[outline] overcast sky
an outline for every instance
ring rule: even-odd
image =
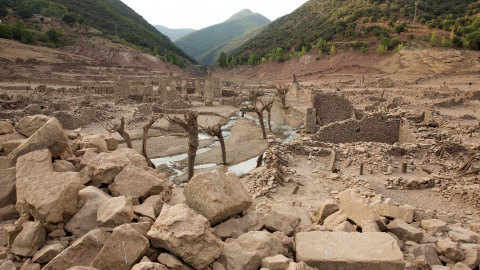
[[[166,0],[122,0],[123,2],[142,16],[152,25],[162,25],[169,28],[187,28],[200,29],[223,22],[236,13],[244,9],[249,9],[253,12],[261,14],[273,21],[277,18],[290,13],[308,1],[306,0],[291,0],[287,1],[271,0]]]

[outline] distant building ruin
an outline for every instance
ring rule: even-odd
[[[307,115],[305,124],[307,133],[316,133],[316,126],[323,126],[331,123],[345,120],[350,119],[355,117],[355,111],[353,106],[351,102],[347,99],[339,95],[331,93],[324,93],[320,91],[315,91],[310,95],[311,103],[311,108],[307,108]]]
[[[169,77],[163,78],[160,82],[159,92],[162,97],[162,100],[172,100],[169,98],[175,97],[179,97],[183,95],[188,94],[199,95],[212,98],[217,98],[222,97],[222,83],[220,78],[213,76],[210,71],[207,77],[198,79],[194,78],[174,77],[172,73],[169,74]]]

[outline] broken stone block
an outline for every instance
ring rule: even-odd
[[[176,257],[168,253],[162,253],[158,256],[157,261],[171,269],[182,269],[183,265],[184,266],[180,260]]]
[[[472,269],[475,269],[479,267],[480,263],[480,249],[478,245],[476,244],[461,244],[460,246],[464,253],[465,257],[465,259],[461,262],[466,265]]]
[[[94,148],[98,149],[99,152],[106,152],[108,151],[108,147],[103,135],[101,134],[94,134],[92,135],[87,135],[85,136],[80,144],[81,148]]]
[[[181,204],[168,208],[163,208],[159,216],[150,230],[147,235],[154,247],[169,250],[171,253],[180,258],[189,265],[197,269],[204,268],[215,260],[220,256],[222,242],[214,234],[209,222],[205,217],[191,209],[186,205]],[[182,247],[190,247],[187,249]]]
[[[287,269],[290,263],[290,260],[286,257],[280,254],[275,256],[264,258],[261,262],[261,267],[263,268],[267,268],[270,270],[282,270]]]
[[[21,216],[20,215],[16,209],[14,205],[10,205],[2,208],[0,208],[0,221],[12,220],[17,219]]]
[[[131,269],[132,270],[167,270],[170,269],[165,266],[158,263],[152,262],[141,262],[139,263],[134,265]]]
[[[12,168],[8,169],[0,169],[0,208],[2,208],[10,205],[14,205],[16,202],[16,168]]]
[[[14,263],[10,260],[5,261],[4,263],[0,264],[0,270],[17,270],[17,268]]]
[[[317,268],[314,268],[309,266],[304,262],[294,263],[296,262],[290,262],[290,263],[287,269],[285,270],[317,270]]]
[[[72,151],[71,146],[69,140],[60,123],[56,118],[52,117],[37,131],[32,135],[24,142],[16,148],[10,153],[6,156],[13,162],[11,163],[16,163],[17,159],[21,156],[28,153],[33,151],[45,149],[49,149],[51,153],[53,158],[60,157],[68,157],[72,156]]]
[[[36,176],[44,174],[51,172],[54,172],[53,168],[52,159],[52,155],[48,149],[33,151],[22,156],[18,158],[16,165],[16,178],[20,179],[31,176]]]
[[[118,146],[118,140],[110,136],[106,136],[105,138],[104,136],[105,143],[106,141],[108,151],[113,151],[117,150]]]
[[[364,222],[370,220],[376,222],[380,230],[383,231],[387,230],[386,226],[374,209],[369,206],[358,193],[351,189],[339,193],[340,205],[341,210],[346,214],[348,218],[354,222],[359,226],[362,227]]]
[[[344,221],[333,229],[333,231],[340,232],[357,232],[355,228],[350,222],[346,221]]]
[[[261,259],[258,253],[244,249],[239,245],[235,242],[231,242],[225,244],[222,252],[217,261],[223,265],[225,269],[240,270],[255,270],[259,269]]]
[[[339,211],[339,206],[332,200],[328,200],[324,202],[319,206],[317,208],[313,213],[312,216],[312,223],[316,224],[323,225],[324,220],[329,216],[338,211]]]
[[[450,237],[453,240],[457,242],[470,243],[480,243],[480,234],[477,233],[467,229],[457,226],[448,226],[449,231],[448,233],[453,235],[456,237],[458,237],[458,241]]]
[[[16,207],[19,212],[25,213],[29,213],[38,220],[53,224],[67,221],[71,217],[76,213],[77,201],[77,195],[80,188],[80,179],[78,173],[68,172],[70,173],[61,173],[54,172],[45,174],[18,179],[16,184],[17,196],[17,202]]]
[[[231,218],[226,221],[221,223],[214,227],[215,233],[223,239],[230,238],[237,238],[241,235],[249,231],[251,220],[250,216],[245,216],[241,218]]]
[[[49,270],[68,269],[75,266],[82,266],[86,267],[90,265],[100,251],[111,234],[108,232],[101,229],[94,229],[75,241],[71,246],[64,250],[49,262],[42,270]]]
[[[355,269],[372,269],[381,270],[394,269],[403,270],[405,265],[402,253],[395,240],[389,235],[385,233],[356,233],[334,232],[304,232],[295,234],[296,250],[296,258],[297,262],[302,261],[313,267],[316,267],[321,270],[332,269],[354,270]]]
[[[362,232],[380,232],[380,230],[376,222],[372,221],[367,221],[363,223]]]
[[[129,225],[129,224],[116,227],[110,237],[108,238],[103,247],[90,266],[100,270],[116,269],[121,270],[129,270],[144,254],[149,246],[149,241]]]
[[[480,233],[480,223],[470,223],[469,226],[470,230],[474,231],[475,232]]]
[[[381,216],[388,217],[394,219],[398,219],[402,220],[407,223],[412,223],[413,221],[414,216],[415,212],[415,208],[400,207],[392,205],[386,204],[377,204],[373,206],[373,207],[377,213]]]
[[[411,248],[406,248],[407,251],[415,256],[415,257],[424,256],[424,261],[429,265],[442,265],[442,263],[439,258],[437,252],[438,246],[437,248],[435,244],[424,244],[416,246],[415,246]]]
[[[55,160],[53,164],[53,170],[56,172],[75,172],[77,171],[75,166],[70,162],[65,160]]]
[[[73,234],[78,238],[84,235],[90,231],[96,228],[97,224],[97,211],[100,204],[112,197],[97,188],[92,186],[89,186],[79,191],[78,196],[78,201],[83,205],[80,209],[65,225],[65,230]]]
[[[184,189],[184,194],[188,204],[191,208],[199,212],[210,220],[210,224],[214,225],[231,217],[247,209],[252,203],[251,198],[242,183],[234,173],[226,174],[215,169],[214,171],[200,173],[194,176],[188,183]]]
[[[47,263],[63,251],[66,247],[66,246],[60,243],[55,243],[57,244],[46,245],[35,253],[32,259],[34,263],[40,263],[42,264]]]
[[[471,270],[471,268],[464,264],[460,262],[458,262],[458,263],[454,265],[451,269],[452,270]]]
[[[11,124],[4,121],[0,121],[0,135],[9,134],[14,132],[13,127]]]
[[[288,251],[284,246],[282,241],[277,237],[269,232],[263,231],[251,231],[242,235],[235,240],[236,243],[241,246],[244,250],[256,252],[260,257],[260,259],[273,256],[280,254],[282,255],[286,255]]]
[[[39,270],[41,269],[41,265],[37,263],[33,263],[31,258],[30,260],[30,258],[26,260],[20,269],[21,270]]]
[[[408,224],[402,220],[398,219],[393,220],[395,221],[390,222],[387,227],[389,231],[398,236],[399,238],[404,239],[411,240],[417,243],[419,243],[423,237],[423,232],[420,230]]]
[[[15,125],[15,130],[19,133],[28,137],[29,137],[39,130],[49,119],[50,118],[44,115],[34,115],[32,116],[28,116],[24,117],[18,121]]]
[[[15,167],[6,157],[0,156],[0,169],[2,170],[11,168]],[[0,144],[0,149],[1,147],[1,142]]]
[[[148,197],[153,195],[157,195],[161,193],[166,189],[170,188],[170,185],[164,183],[169,180],[158,178],[147,172],[142,168],[139,167],[132,164],[128,164],[118,175],[116,175],[112,184],[110,184],[108,188],[113,196],[130,196],[134,200],[144,201]]]
[[[283,232],[288,236],[292,235],[300,220],[299,218],[294,217],[280,213],[275,210],[271,210],[265,217],[265,228],[266,228],[272,231],[279,231]]]
[[[10,140],[6,142],[3,143],[3,151],[5,155],[7,155],[13,151],[16,148],[24,142],[27,140],[25,139],[21,140]]]
[[[421,227],[431,233],[443,232],[447,232],[449,230],[446,222],[438,219],[432,219],[428,220],[422,220],[421,223]]]
[[[323,225],[327,228],[327,229],[332,230],[339,225],[344,222],[347,221],[348,218],[345,212],[342,211],[344,210],[341,210],[334,213],[326,218]]]
[[[38,249],[42,247],[45,242],[46,235],[46,231],[41,222],[36,222],[28,221],[23,224],[23,228],[19,235],[15,239],[11,247],[10,248],[10,252],[16,255],[24,257],[32,257]]]
[[[459,262],[465,259],[465,256],[463,252],[460,248],[458,244],[459,243],[454,242],[450,239],[446,238],[446,239],[439,240],[436,244],[440,249],[445,256],[446,257],[451,260],[455,262]]]
[[[99,204],[97,211],[97,224],[101,226],[108,227],[116,227],[123,224],[131,222],[135,216],[132,203],[132,199],[129,197],[121,196],[119,197],[115,197],[104,200]]]

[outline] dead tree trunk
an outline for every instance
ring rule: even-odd
[[[133,148],[132,146],[131,139],[129,135],[125,130],[125,122],[124,117],[121,117],[120,122],[120,124],[117,123],[107,122],[105,126],[104,127],[108,132],[113,133],[117,132],[125,141],[125,142],[127,145],[127,147],[132,149]]]
[[[273,100],[272,98],[272,102],[268,104],[267,103],[266,109],[267,113],[268,125],[269,131],[272,132],[271,121],[271,110],[273,106]]]
[[[176,116],[172,117],[167,114],[166,113],[165,117],[170,123],[179,125],[181,127],[188,133],[189,140],[188,143],[189,148],[188,151],[188,181],[193,177],[194,173],[194,167],[197,149],[199,144],[198,133],[198,124],[197,119],[199,114],[195,112],[186,112],[184,115],[184,119],[181,119]]]
[[[261,105],[259,106],[255,105],[253,108],[256,113],[258,117],[260,126],[262,130],[263,139],[266,139],[266,134],[264,122],[263,113],[267,108],[273,104],[273,98],[268,98],[270,99],[260,99]]]
[[[203,131],[209,135],[209,136],[213,137],[217,137],[220,143],[222,155],[222,160],[224,165],[226,165],[227,164],[226,159],[226,151],[225,144],[221,128],[224,125],[220,124],[217,124],[217,125],[210,127],[201,127]]]
[[[142,150],[142,154],[145,158],[149,166],[155,169],[156,167],[149,158],[147,154],[147,146],[148,132],[151,127],[157,120],[162,118],[164,116],[162,115],[152,115],[150,120],[147,124],[143,126],[143,131]]]
[[[286,96],[289,90],[289,89],[286,85],[285,87],[279,86],[281,87],[277,88],[277,93],[281,100],[283,110],[284,109],[286,108]]]

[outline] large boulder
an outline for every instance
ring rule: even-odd
[[[101,202],[97,210],[97,224],[101,226],[108,227],[116,227],[123,224],[131,222],[135,216],[132,203],[132,199],[129,197],[121,196],[107,199]]]
[[[300,221],[300,218],[296,217],[286,214],[280,213],[275,210],[271,210],[265,217],[265,228],[266,228],[272,231],[279,231],[284,232],[287,236],[291,236],[296,228]]]
[[[23,228],[19,235],[15,239],[11,247],[10,248],[10,252],[16,255],[24,257],[31,257],[44,245],[46,237],[46,231],[41,222],[28,221],[23,224]]]
[[[11,124],[4,121],[0,121],[0,135],[9,134],[13,133],[14,132],[13,127]]]
[[[222,242],[215,236],[208,220],[202,215],[183,204],[180,204],[167,209],[165,206],[148,233],[148,236],[152,245],[157,248],[162,248],[170,251],[171,253],[180,258],[189,265],[197,269],[202,269],[218,258],[222,250]]]
[[[396,219],[391,222],[387,226],[390,232],[391,232],[397,236],[402,239],[410,240],[418,243],[422,240],[423,236],[423,232],[420,230],[408,224],[404,221],[400,219]]]
[[[107,152],[108,150],[107,144],[104,138],[104,135],[100,134],[94,134],[92,135],[86,135],[83,139],[80,145],[82,149],[83,148],[94,148],[98,149],[99,152]]]
[[[323,223],[327,217],[338,211],[339,211],[339,205],[334,202],[336,201],[331,200],[327,200],[317,207],[317,208],[313,213],[311,218],[313,223],[323,225]]]
[[[235,242],[231,242],[225,244],[222,252],[218,260],[226,269],[237,270],[258,270],[261,263],[261,259],[259,254],[254,251],[249,251],[244,249],[239,245]]]
[[[15,125],[15,130],[19,133],[28,137],[32,135],[42,127],[49,119],[49,117],[44,115],[34,115],[32,116],[28,116],[24,117],[18,121]]]
[[[62,173],[52,172],[46,174],[18,179],[16,184],[17,200],[16,208],[21,213],[28,213],[40,221],[53,224],[67,221],[77,212],[77,195],[81,186],[79,174],[71,172],[67,173]]]
[[[66,244],[60,243],[56,243],[54,244],[46,245],[35,253],[32,259],[33,262],[38,263],[47,263],[50,261],[59,254],[66,248]]]
[[[0,208],[7,207],[5,206],[11,205],[15,205],[16,201],[16,170],[15,168],[12,168],[8,169],[0,169]]]
[[[281,239],[274,235],[268,232],[264,231],[251,231],[238,237],[235,241],[240,246],[247,251],[252,251],[258,254],[261,259],[268,257],[274,256],[279,254],[286,255],[288,251],[285,247]]]
[[[231,217],[247,209],[252,203],[251,198],[241,182],[233,172],[228,174],[215,170],[213,171],[200,173],[196,175],[189,181],[184,190],[184,194],[188,204],[191,208],[199,212],[210,220],[210,224],[214,225]]]
[[[43,149],[41,150],[33,151],[19,157],[16,164],[16,178],[20,179],[31,176],[36,176],[48,173],[53,172],[52,155],[48,149]]]
[[[381,231],[385,231],[387,228],[386,226],[374,209],[367,204],[360,195],[353,190],[349,189],[339,193],[340,205],[341,210],[347,215],[349,219],[356,223],[358,226],[363,227],[363,223],[367,221],[375,221]]]
[[[144,254],[149,246],[149,242],[148,240],[129,225],[123,225],[114,229],[112,234],[108,239],[99,253],[92,263],[91,267],[101,270],[117,269],[120,270],[129,270]]]
[[[445,256],[446,257],[451,260],[455,262],[459,262],[464,260],[465,256],[458,243],[455,242],[448,238],[438,241],[436,244]]]
[[[377,204],[373,206],[373,207],[380,216],[389,217],[389,218],[398,219],[402,220],[407,223],[412,223],[413,221],[414,216],[415,212],[415,208],[413,207],[397,206],[386,204]]]
[[[108,188],[113,196],[130,196],[134,200],[144,201],[149,196],[161,194],[165,189],[170,189],[170,186],[166,179],[161,179],[149,173],[144,169],[132,164],[128,164],[117,176],[116,174],[114,181]]]
[[[88,267],[93,261],[103,247],[109,237],[112,233],[100,229],[96,229],[89,232],[82,237],[78,239],[70,246],[59,254],[48,263],[42,270],[53,270],[68,269],[75,266],[83,266]]]
[[[101,183],[108,184],[112,183],[116,175],[120,173],[123,169],[126,166],[130,163],[137,166],[142,167],[147,167],[148,165],[144,157],[138,153],[134,150],[129,148],[121,148],[109,153],[103,152],[94,157],[88,164],[87,171],[88,175],[94,180],[100,181]]]
[[[131,270],[168,270],[171,268],[168,268],[165,266],[161,264],[152,262],[141,262],[133,266]]]
[[[65,230],[71,233],[77,237],[80,237],[92,230],[96,228],[97,224],[97,211],[101,203],[111,198],[112,197],[101,190],[93,186],[89,186],[79,191],[78,196],[78,201],[81,206],[80,210],[65,224]]]
[[[403,270],[405,265],[402,253],[395,239],[386,233],[358,233],[336,232],[323,232],[316,231],[312,232],[300,232],[295,235],[296,249],[296,261],[299,262],[303,261],[312,267],[316,267],[320,270],[334,269],[351,270],[375,269],[376,270]]]
[[[17,160],[20,156],[36,150],[49,149],[53,157],[67,157],[72,156],[72,151],[70,143],[68,137],[65,132],[64,132],[60,123],[56,118],[52,117],[37,131],[21,144],[10,153],[6,156],[15,164]]]

